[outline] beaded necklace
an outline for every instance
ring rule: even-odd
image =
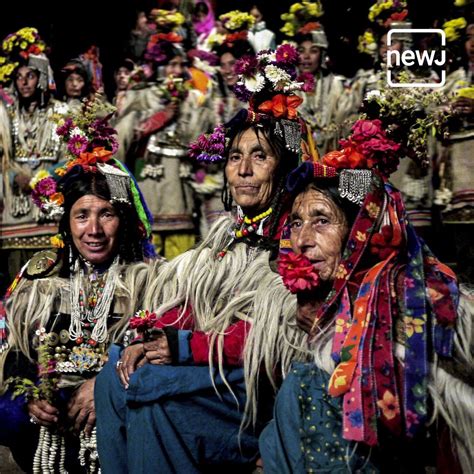
[[[117,256],[108,271],[99,277],[94,271],[90,276],[90,291],[86,300],[85,293],[82,287],[82,283],[84,280],[84,270],[76,267],[80,264],[76,261],[76,266],[73,277],[71,274],[71,320],[69,332],[71,337],[80,346],[84,341],[84,334],[86,330],[91,330],[91,335],[87,343],[89,346],[93,347],[100,343],[104,342],[107,337],[107,322],[114,293],[117,275],[118,258]]]
[[[252,218],[244,215],[240,207],[239,206],[237,221],[229,231],[229,234],[231,238],[222,251],[218,253],[217,257],[220,261],[224,257],[229,250],[230,247],[234,242],[250,235],[250,234],[263,235],[263,224],[272,213],[273,209],[272,207]]]

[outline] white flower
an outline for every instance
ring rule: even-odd
[[[257,54],[257,58],[259,61],[268,62],[268,63],[277,61],[276,60],[276,53],[274,52],[270,53],[264,52]]]
[[[70,131],[70,135],[71,137],[77,135],[82,136],[86,136],[86,133],[85,135],[84,131],[77,127],[75,127]]]
[[[366,100],[375,100],[378,98],[383,98],[381,92],[378,90],[372,90],[368,92],[367,93],[365,99]]]
[[[244,86],[251,92],[259,92],[263,89],[265,81],[265,79],[263,75],[259,73],[258,72],[255,76],[247,78],[244,79]]]
[[[274,65],[267,65],[265,68],[265,74],[268,80],[272,82],[277,90],[280,90],[290,85],[291,81],[291,77],[287,72],[280,68]]]
[[[44,212],[51,218],[56,216],[60,217],[64,214],[64,210],[62,206],[60,206],[56,203],[52,202],[47,202],[42,205],[43,212]]]

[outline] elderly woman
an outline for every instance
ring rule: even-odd
[[[225,189],[223,200],[229,210],[237,205],[236,216],[219,220],[201,244],[165,265],[152,280],[147,290],[144,306],[157,312],[141,319],[150,323],[152,341],[137,341],[120,354],[118,348],[111,353],[109,362],[97,380],[96,389],[99,452],[103,472],[145,472],[158,469],[162,472],[194,472],[231,464],[242,467],[254,462],[257,455],[257,437],[262,419],[267,419],[273,398],[270,384],[276,387],[293,357],[304,357],[305,334],[297,328],[294,319],[295,303],[270,267],[287,211],[283,186],[286,175],[295,166],[303,132],[307,136],[306,127],[293,114],[298,103],[291,94],[271,93],[271,82],[264,77],[263,95],[254,94],[250,112],[243,111],[224,127],[218,127],[210,137],[201,137],[194,152],[202,159],[216,159],[216,153],[225,151]],[[288,114],[276,118],[271,101],[286,103]],[[272,304],[262,307],[260,302],[265,294],[272,294]],[[256,59],[264,65],[273,58],[262,55]],[[288,47],[279,52],[287,52],[297,58],[295,49]]]
[[[39,252],[26,264],[10,289],[5,306],[9,332],[8,349],[1,354],[1,378],[9,390],[1,397],[2,439],[12,450],[16,460],[25,470],[37,472],[62,470],[71,462],[67,469],[76,470],[80,461],[71,459],[70,450],[80,446],[81,464],[94,462],[95,410],[93,394],[96,375],[102,369],[109,344],[122,340],[127,328],[128,318],[139,304],[146,274],[146,265],[142,263],[147,253],[150,228],[145,207],[133,178],[105,147],[94,147],[94,135],[99,133],[102,144],[113,149],[114,136],[106,137],[105,122],[84,119],[81,112],[80,117],[70,118],[57,130],[66,139],[77,124],[81,124],[88,142],[86,151],[50,172],[40,172],[31,182],[33,200],[48,217],[63,214],[59,223],[60,234],[52,239],[58,249]]]
[[[259,439],[265,473],[287,473],[357,471],[424,472],[428,466],[460,472],[454,466],[461,464],[464,472],[472,472],[473,387],[472,382],[472,291],[470,297],[464,292],[457,316],[458,289],[453,272],[437,260],[416,234],[408,220],[400,195],[385,179],[389,173],[384,167],[390,160],[389,152],[369,170],[361,157],[351,165],[357,169],[348,169],[342,152],[332,152],[317,163],[305,163],[290,175],[287,185],[296,197],[290,214],[288,231],[292,252],[281,256],[280,270],[283,280],[298,297],[298,324],[309,334],[315,363],[295,363],[276,399],[274,417]],[[295,275],[307,284],[294,284]]]

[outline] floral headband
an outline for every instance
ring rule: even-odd
[[[233,120],[227,124],[217,126],[210,135],[201,135],[190,147],[190,156],[200,161],[214,162],[219,161],[224,161],[224,152],[226,145],[226,131],[243,118],[249,123],[257,123],[270,119],[275,121],[275,133],[283,138],[288,149],[296,153],[301,150],[301,138],[303,127],[298,117],[297,108],[302,102],[301,98],[293,92],[307,90],[307,84],[298,80],[296,68],[298,61],[298,53],[294,46],[286,44],[280,46],[274,51],[266,50],[259,53],[255,56],[244,56],[235,63],[235,71],[239,78],[234,88],[234,93],[241,101],[249,102],[248,111],[239,112]]]
[[[74,175],[76,169],[84,173],[100,173],[105,177],[111,196],[111,202],[121,202],[133,206],[137,213],[141,224],[144,241],[151,236],[151,216],[135,179],[128,169],[119,161],[112,156],[119,149],[115,130],[107,124],[111,115],[112,107],[107,106],[96,95],[93,100],[84,102],[82,110],[66,117],[62,116],[53,117],[58,125],[56,132],[67,145],[69,159],[50,170],[41,170],[30,181],[32,200],[49,219],[56,219],[62,216],[64,212],[64,197],[62,190],[68,183],[67,177]],[[52,238],[53,246],[63,247],[61,236],[57,235]],[[96,118],[101,115],[105,118]]]

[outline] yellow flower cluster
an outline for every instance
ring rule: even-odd
[[[61,234],[56,234],[50,238],[51,245],[55,248],[64,248],[64,242],[62,237]]]
[[[470,99],[474,100],[474,87],[463,87],[465,88],[458,89],[456,92],[456,96]]]
[[[158,26],[165,26],[172,29],[176,28],[184,23],[185,19],[184,15],[178,12],[173,12],[166,10],[160,9],[155,10],[155,21]]]
[[[373,32],[370,30],[366,30],[363,35],[359,36],[358,41],[358,51],[362,53],[371,54],[369,55],[374,55],[377,50],[377,43],[374,36]]]
[[[321,17],[324,13],[322,5],[320,1],[312,2],[303,0],[303,2],[292,4],[288,13],[281,14],[281,19],[285,22],[284,26],[279,30],[284,33],[284,34],[291,37],[295,35],[302,26]]]
[[[465,0],[455,0],[454,5],[454,6],[459,7],[463,7],[467,5],[467,1]]]
[[[379,15],[386,10],[387,10],[393,7],[393,2],[392,0],[388,0],[388,1],[380,3],[378,2],[370,7],[368,17],[371,22],[374,22]]]
[[[2,64],[0,67],[0,83],[8,83],[10,80],[13,72],[18,65],[18,63],[14,62],[16,63],[10,63]],[[4,59],[6,58],[2,58],[0,59]]]
[[[234,10],[223,14],[218,18],[222,21],[224,27],[228,30],[232,31],[241,30],[246,30],[250,28],[254,25],[255,21],[254,17],[248,13],[238,10]]]
[[[17,46],[22,50],[26,49],[31,45],[36,43],[36,45],[41,53],[45,48],[45,44],[40,40],[38,32],[36,28],[26,27],[19,30],[15,33],[11,35],[7,36],[3,42],[2,47],[5,53],[11,53]]]
[[[464,17],[458,17],[460,18],[453,19],[448,21],[443,24],[443,29],[446,35],[446,41],[451,42],[457,40],[461,37],[460,30],[463,30],[468,25]]]

